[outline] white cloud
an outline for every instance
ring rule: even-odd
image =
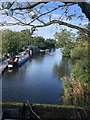
[[[52,18],[55,19],[57,19],[61,17],[61,15],[59,14],[52,14]]]

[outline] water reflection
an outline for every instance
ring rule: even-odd
[[[60,97],[62,93],[63,89],[63,84],[61,80],[60,81],[58,75],[60,74],[60,78],[65,74],[69,74],[69,69],[68,71],[69,65],[69,64],[66,59],[64,59],[62,58],[62,54],[60,50],[61,49],[58,49],[54,51],[45,55],[38,56],[32,59],[32,61],[29,61],[22,66],[18,69],[15,69],[11,72],[6,70],[2,77],[2,85],[3,101],[14,102],[26,102],[27,98],[30,102],[35,103],[45,103],[54,104],[58,104],[61,102],[61,98]],[[60,71],[62,72],[59,73],[59,71]]]
[[[60,80],[61,80],[62,77],[63,85],[63,93],[61,97],[62,101],[62,104],[67,105],[71,105],[84,106],[86,105],[87,107],[88,99],[88,95],[87,91],[88,91],[87,85],[83,84],[80,80],[75,80],[70,78],[71,68],[72,70],[72,65],[73,65],[75,61],[74,60],[72,61],[68,58],[64,58],[66,57],[62,58],[59,64],[55,64],[54,67],[54,71],[57,75]]]
[[[70,73],[71,67],[71,65],[72,67],[71,62],[69,58],[62,57],[61,61],[60,61],[59,65],[57,64],[54,65],[54,72],[58,75],[59,79],[60,79],[65,76],[70,77]]]

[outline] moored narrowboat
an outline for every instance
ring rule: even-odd
[[[34,56],[40,54],[40,49],[36,46],[28,46],[27,52],[28,50],[29,52],[29,54],[30,56]]]
[[[27,61],[30,57],[29,53],[24,51],[24,52],[19,53],[19,55],[16,55],[16,56],[9,59],[8,64],[8,68],[18,67]]]
[[[17,55],[9,59],[8,63],[8,67],[9,69],[12,68],[21,66],[21,65],[30,59],[31,59],[31,57],[36,55],[40,53],[40,49],[38,47],[34,46],[29,46],[26,51],[21,52]]]

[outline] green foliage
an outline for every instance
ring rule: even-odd
[[[55,35],[55,39],[58,39],[58,44],[56,45],[62,48],[63,48],[62,54],[64,55],[62,56],[69,57],[70,55],[70,51],[72,47],[73,49],[74,41],[75,41],[74,38],[74,34],[72,32],[65,29],[61,29],[60,33],[56,33]]]
[[[52,39],[48,39],[45,41],[45,45],[48,49],[55,48],[56,41]]]
[[[77,58],[81,59],[89,57],[88,56],[88,37],[84,35],[80,35],[80,33],[76,40],[75,45],[73,49],[71,49],[71,55],[70,53],[72,59],[73,58],[79,59]]]
[[[23,47],[25,47],[29,45],[29,43],[30,45],[32,41],[31,38],[31,34],[29,30],[23,30],[19,32],[15,32],[10,30],[3,30],[2,33],[2,49],[3,47],[2,51],[3,53],[7,53],[12,52],[16,53]]]
[[[40,48],[43,48],[45,46],[44,41],[45,41],[43,37],[41,37],[37,36],[39,37],[35,37],[34,36],[32,45],[36,46]]]
[[[69,43],[73,41],[73,33],[72,32],[67,30],[68,29],[61,29],[60,33],[56,33],[55,35],[55,39],[59,40],[58,41],[59,46],[60,44],[60,47],[64,47]]]
[[[34,36],[32,45],[34,45],[40,48],[41,49],[48,49],[55,48],[55,41],[52,39],[48,39],[46,40],[42,37],[35,37]]]
[[[66,88],[66,89],[70,87],[71,84],[69,80],[67,81],[64,80],[63,84],[64,82],[64,88]]]
[[[49,48],[47,49],[55,48],[55,41],[51,39],[46,40],[42,37],[32,37],[31,34],[30,30],[23,30],[19,32],[17,32],[9,30],[3,30],[2,33],[2,53],[7,53],[14,52],[12,53],[16,54],[24,48],[24,49],[28,47],[28,45],[33,45],[39,47],[41,49],[45,49]]]
[[[14,31],[9,30],[5,30],[3,31],[2,32],[2,52],[9,53],[9,52],[13,52],[17,51],[17,48],[19,44],[17,33],[12,32]]]
[[[70,57],[71,49],[73,48],[74,44],[75,43],[70,42],[72,43],[68,43],[64,48],[62,52],[63,56],[68,57]]]
[[[88,76],[89,75],[88,72],[89,72],[88,69],[89,69],[88,66],[89,65],[88,56],[89,55],[88,46],[90,45],[89,43],[89,39],[90,39],[88,35],[83,34],[80,32],[77,33],[77,38],[76,36],[73,40],[73,34],[69,34],[71,33],[65,30],[61,30],[61,32],[60,33],[56,33],[56,39],[58,39],[58,46],[63,48],[62,51],[62,55],[66,57],[70,56],[69,57],[73,60],[74,60],[74,65],[73,63],[70,76],[70,80],[67,79],[63,80],[64,88],[63,96],[63,100],[65,104],[75,104],[83,106],[81,105],[87,105],[88,87],[88,81],[89,83]],[[64,76],[67,76],[67,74],[63,74],[62,75],[61,74],[61,70],[59,68],[55,70],[57,71],[57,75],[58,73],[60,80],[61,78],[61,76],[64,77]],[[65,65],[66,67],[66,64]]]
[[[87,83],[88,81],[88,60],[83,60],[85,61],[80,60],[79,59],[73,67],[71,73],[71,78],[75,80],[78,80],[84,83]]]

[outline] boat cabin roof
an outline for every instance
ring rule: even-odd
[[[14,57],[18,58],[26,54],[26,52],[24,51],[22,52],[21,52],[17,55]]]
[[[23,55],[27,52],[24,51],[22,52],[20,52],[19,55]]]

